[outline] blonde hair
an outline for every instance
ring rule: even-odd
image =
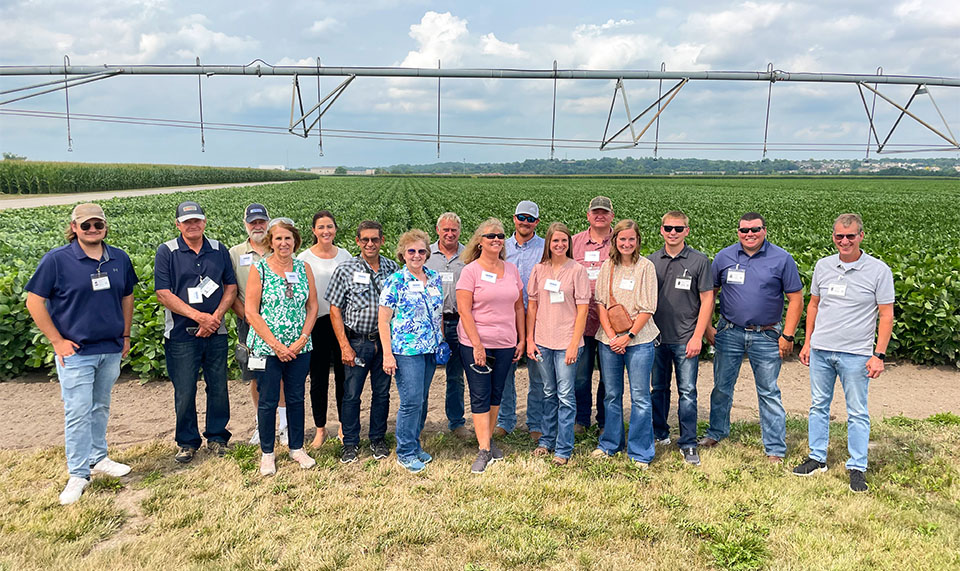
[[[560,222],[554,222],[549,225],[545,235],[545,241],[543,254],[540,261],[542,263],[550,262],[551,256],[551,250],[550,245],[553,235],[558,232],[565,234],[568,240],[568,247],[566,253],[566,257],[573,259],[572,249],[573,247],[571,234],[567,226]]]
[[[491,217],[479,224],[464,249],[461,255],[461,259],[465,264],[469,264],[479,258],[481,247],[480,242],[481,238],[481,234],[486,233],[485,230],[494,229],[499,233],[505,233],[503,223],[495,217]],[[505,247],[499,253],[500,260],[505,260],[506,256]]]
[[[282,219],[274,219],[269,226],[267,231],[261,241],[261,245],[267,250],[273,252],[272,239],[275,231],[279,228],[285,229],[291,232],[294,238],[294,252],[299,249],[302,243],[301,236],[297,228],[293,225]]]
[[[414,242],[419,241],[423,242],[427,250],[426,259],[430,257],[429,237],[427,233],[418,229],[412,229],[402,234],[399,238],[395,253],[398,260],[401,262],[405,263],[404,254],[408,246]]]
[[[617,223],[613,229],[611,236],[611,244],[609,252],[609,256],[614,265],[621,265],[621,254],[616,246],[618,235],[621,232],[632,229],[637,233],[637,246],[631,256],[631,263],[636,264],[640,256],[640,252],[641,239],[639,227],[635,221],[631,219],[624,219]]]
[[[838,216],[835,220],[833,226],[834,230],[838,224],[842,226],[851,226],[852,224],[856,224],[859,232],[863,232],[863,222],[861,216],[855,213],[846,213]]]
[[[661,219],[661,224],[664,224],[666,220],[671,218],[676,219],[680,219],[684,221],[684,225],[689,225],[689,219],[685,213],[679,210],[672,210],[664,214]]]

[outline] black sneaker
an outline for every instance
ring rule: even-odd
[[[477,474],[483,473],[489,464],[493,462],[492,454],[490,450],[480,449],[476,459],[472,465],[471,470],[472,473]]]
[[[504,454],[502,450],[497,446],[491,437],[490,447],[491,457],[491,461],[498,461],[504,459]]]
[[[827,465],[824,463],[808,457],[807,460],[793,469],[793,474],[799,476],[810,476],[827,471]]]
[[[189,446],[181,446],[178,452],[175,456],[175,461],[179,463],[184,464],[188,463],[192,461],[196,453],[197,449]]]
[[[207,449],[213,454],[219,457],[225,456],[228,451],[228,447],[225,443],[218,441],[207,441]]]
[[[680,449],[686,463],[690,464],[695,466],[700,465],[700,458],[698,454],[697,449],[692,447]]]
[[[380,460],[386,458],[389,454],[389,449],[385,440],[372,441],[370,446],[374,459]]]
[[[865,473],[858,470],[849,470],[850,482],[849,486],[851,491],[856,492],[865,492],[868,490],[868,486],[865,480]]]
[[[359,452],[359,447],[355,445],[345,445],[341,455],[340,462],[346,464],[355,462],[358,460]]]

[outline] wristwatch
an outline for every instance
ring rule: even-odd
[[[634,339],[635,338],[635,334],[631,331],[627,331],[629,332],[627,333],[630,339]]]
[[[786,335],[782,333],[781,332],[781,337],[791,343],[795,343],[795,336],[793,335]]]
[[[874,352],[873,355],[881,360],[881,361],[885,360],[885,353]]]

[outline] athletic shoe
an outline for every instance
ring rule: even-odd
[[[692,465],[700,465],[700,458],[696,448],[691,447],[689,448],[681,449],[685,462]]]
[[[192,461],[196,453],[196,449],[190,446],[181,446],[178,452],[175,456],[175,461],[179,463],[184,464],[188,463]]]
[[[649,464],[645,462],[634,460],[633,463],[635,467],[643,471],[644,471],[648,470],[649,466]]]
[[[105,457],[92,467],[91,474],[104,474],[115,477],[121,477],[127,475],[131,470],[130,466],[113,461],[109,457]]]
[[[359,451],[359,447],[355,445],[345,445],[342,452],[340,462],[346,464],[356,462],[358,459]]]
[[[228,450],[228,447],[226,443],[218,441],[207,441],[207,447],[209,451],[219,457],[225,456]]]
[[[264,453],[261,458],[260,467],[260,474],[263,476],[270,476],[276,474],[275,457],[275,453]]]
[[[807,458],[804,462],[793,469],[792,474],[799,476],[810,476],[827,471],[827,467],[826,463],[820,462],[812,458]]]
[[[666,437],[661,439],[656,439],[655,442],[655,446],[666,446],[671,444],[671,440],[669,436]]]
[[[504,459],[504,453],[495,443],[493,439],[491,439],[490,444],[490,450],[492,458],[492,461],[498,461]]]
[[[425,463],[416,457],[406,458],[401,458],[397,457],[397,463],[413,474],[423,471],[426,467]]]
[[[316,465],[316,461],[307,453],[302,448],[289,451],[289,457],[300,465],[301,469],[309,469]]]
[[[374,459],[380,460],[386,458],[390,452],[385,440],[379,440],[370,442],[370,448],[373,455]]]
[[[422,450],[417,453],[417,459],[424,464],[430,463],[434,459],[431,455]]]
[[[471,472],[475,474],[483,473],[489,464],[493,462],[491,451],[489,450],[480,449],[476,459],[471,467]]]
[[[71,476],[68,481],[64,489],[59,496],[60,505],[68,505],[77,501],[82,494],[84,489],[89,483],[88,479],[79,477]]]
[[[858,470],[849,470],[850,482],[849,486],[851,491],[856,492],[865,492],[869,489],[865,479],[865,473]]]

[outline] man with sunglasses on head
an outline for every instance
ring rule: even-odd
[[[79,500],[93,473],[121,477],[130,472],[130,467],[112,460],[107,455],[106,433],[112,388],[120,372],[121,360],[130,351],[130,335],[134,304],[133,290],[138,280],[128,256],[124,251],[106,244],[107,226],[103,210],[96,204],[88,203],[75,206],[66,233],[67,245],[46,252],[26,286],[27,293],[26,306],[37,327],[52,344],[64,407],[65,449],[69,479],[58,499],[63,506]]]
[[[369,371],[372,392],[369,429],[370,447],[374,458],[380,460],[389,456],[389,448],[385,440],[389,407],[390,376],[383,371],[383,351],[378,330],[379,297],[384,283],[390,275],[399,270],[399,264],[379,254],[383,240],[382,227],[379,222],[367,220],[358,225],[355,242],[360,249],[360,255],[342,263],[335,269],[324,296],[330,304],[330,317],[333,330],[341,349],[342,361],[346,367],[341,417],[343,437],[342,463],[356,462],[359,457],[360,431],[360,399],[366,376]]]
[[[528,299],[526,287],[533,268],[542,259],[545,240],[535,234],[540,218],[539,205],[526,199],[518,203],[513,218],[515,233],[503,243],[506,251],[506,261],[516,266],[519,272],[523,286],[523,302],[526,309]],[[527,429],[534,442],[538,442],[543,432],[542,427],[544,408],[543,384],[537,367],[527,367],[529,382],[527,401]],[[504,436],[515,428],[517,420],[516,407],[517,397],[515,383],[516,362],[511,367],[506,379],[494,434],[496,436]]]
[[[197,386],[201,371],[206,385],[206,425],[203,435],[211,452],[219,456],[225,455],[231,434],[227,429],[230,414],[227,384],[227,360],[228,340],[224,317],[236,298],[237,282],[228,251],[219,241],[205,237],[206,219],[204,211],[195,201],[184,201],[176,207],[176,225],[181,235],[161,245],[156,252],[154,277],[157,299],[165,308],[165,356],[168,375],[174,386],[176,421],[175,437],[179,450],[175,457],[177,463],[191,462],[203,441],[199,432],[196,405]]]
[[[765,240],[767,232],[764,218],[756,212],[749,212],[740,217],[738,228],[739,242],[721,250],[714,259],[712,268],[715,291],[719,291],[720,317],[716,326],[707,327],[707,341],[715,345],[714,374],[714,387],[711,394],[710,425],[705,437],[698,442],[701,447],[713,447],[729,435],[733,393],[744,355],[748,357],[753,370],[759,404],[761,434],[767,460],[781,464],[786,453],[785,434],[785,414],[777,381],[782,361],[793,352],[794,336],[803,308],[802,285],[796,263],[789,253]],[[787,311],[784,319],[784,295],[787,299]]]
[[[818,260],[814,270],[806,321],[806,343],[800,353],[800,361],[810,368],[811,398],[808,432],[810,453],[808,459],[793,470],[794,475],[807,476],[825,472],[829,437],[830,408],[838,375],[844,392],[847,412],[847,434],[849,485],[853,492],[865,492],[868,488],[865,478],[870,428],[868,405],[868,387],[870,379],[878,378],[884,370],[884,359],[894,323],[894,284],[891,270],[886,264],[864,252],[860,247],[864,235],[862,219],[858,214],[841,214],[834,222],[832,239],[839,253]]]

